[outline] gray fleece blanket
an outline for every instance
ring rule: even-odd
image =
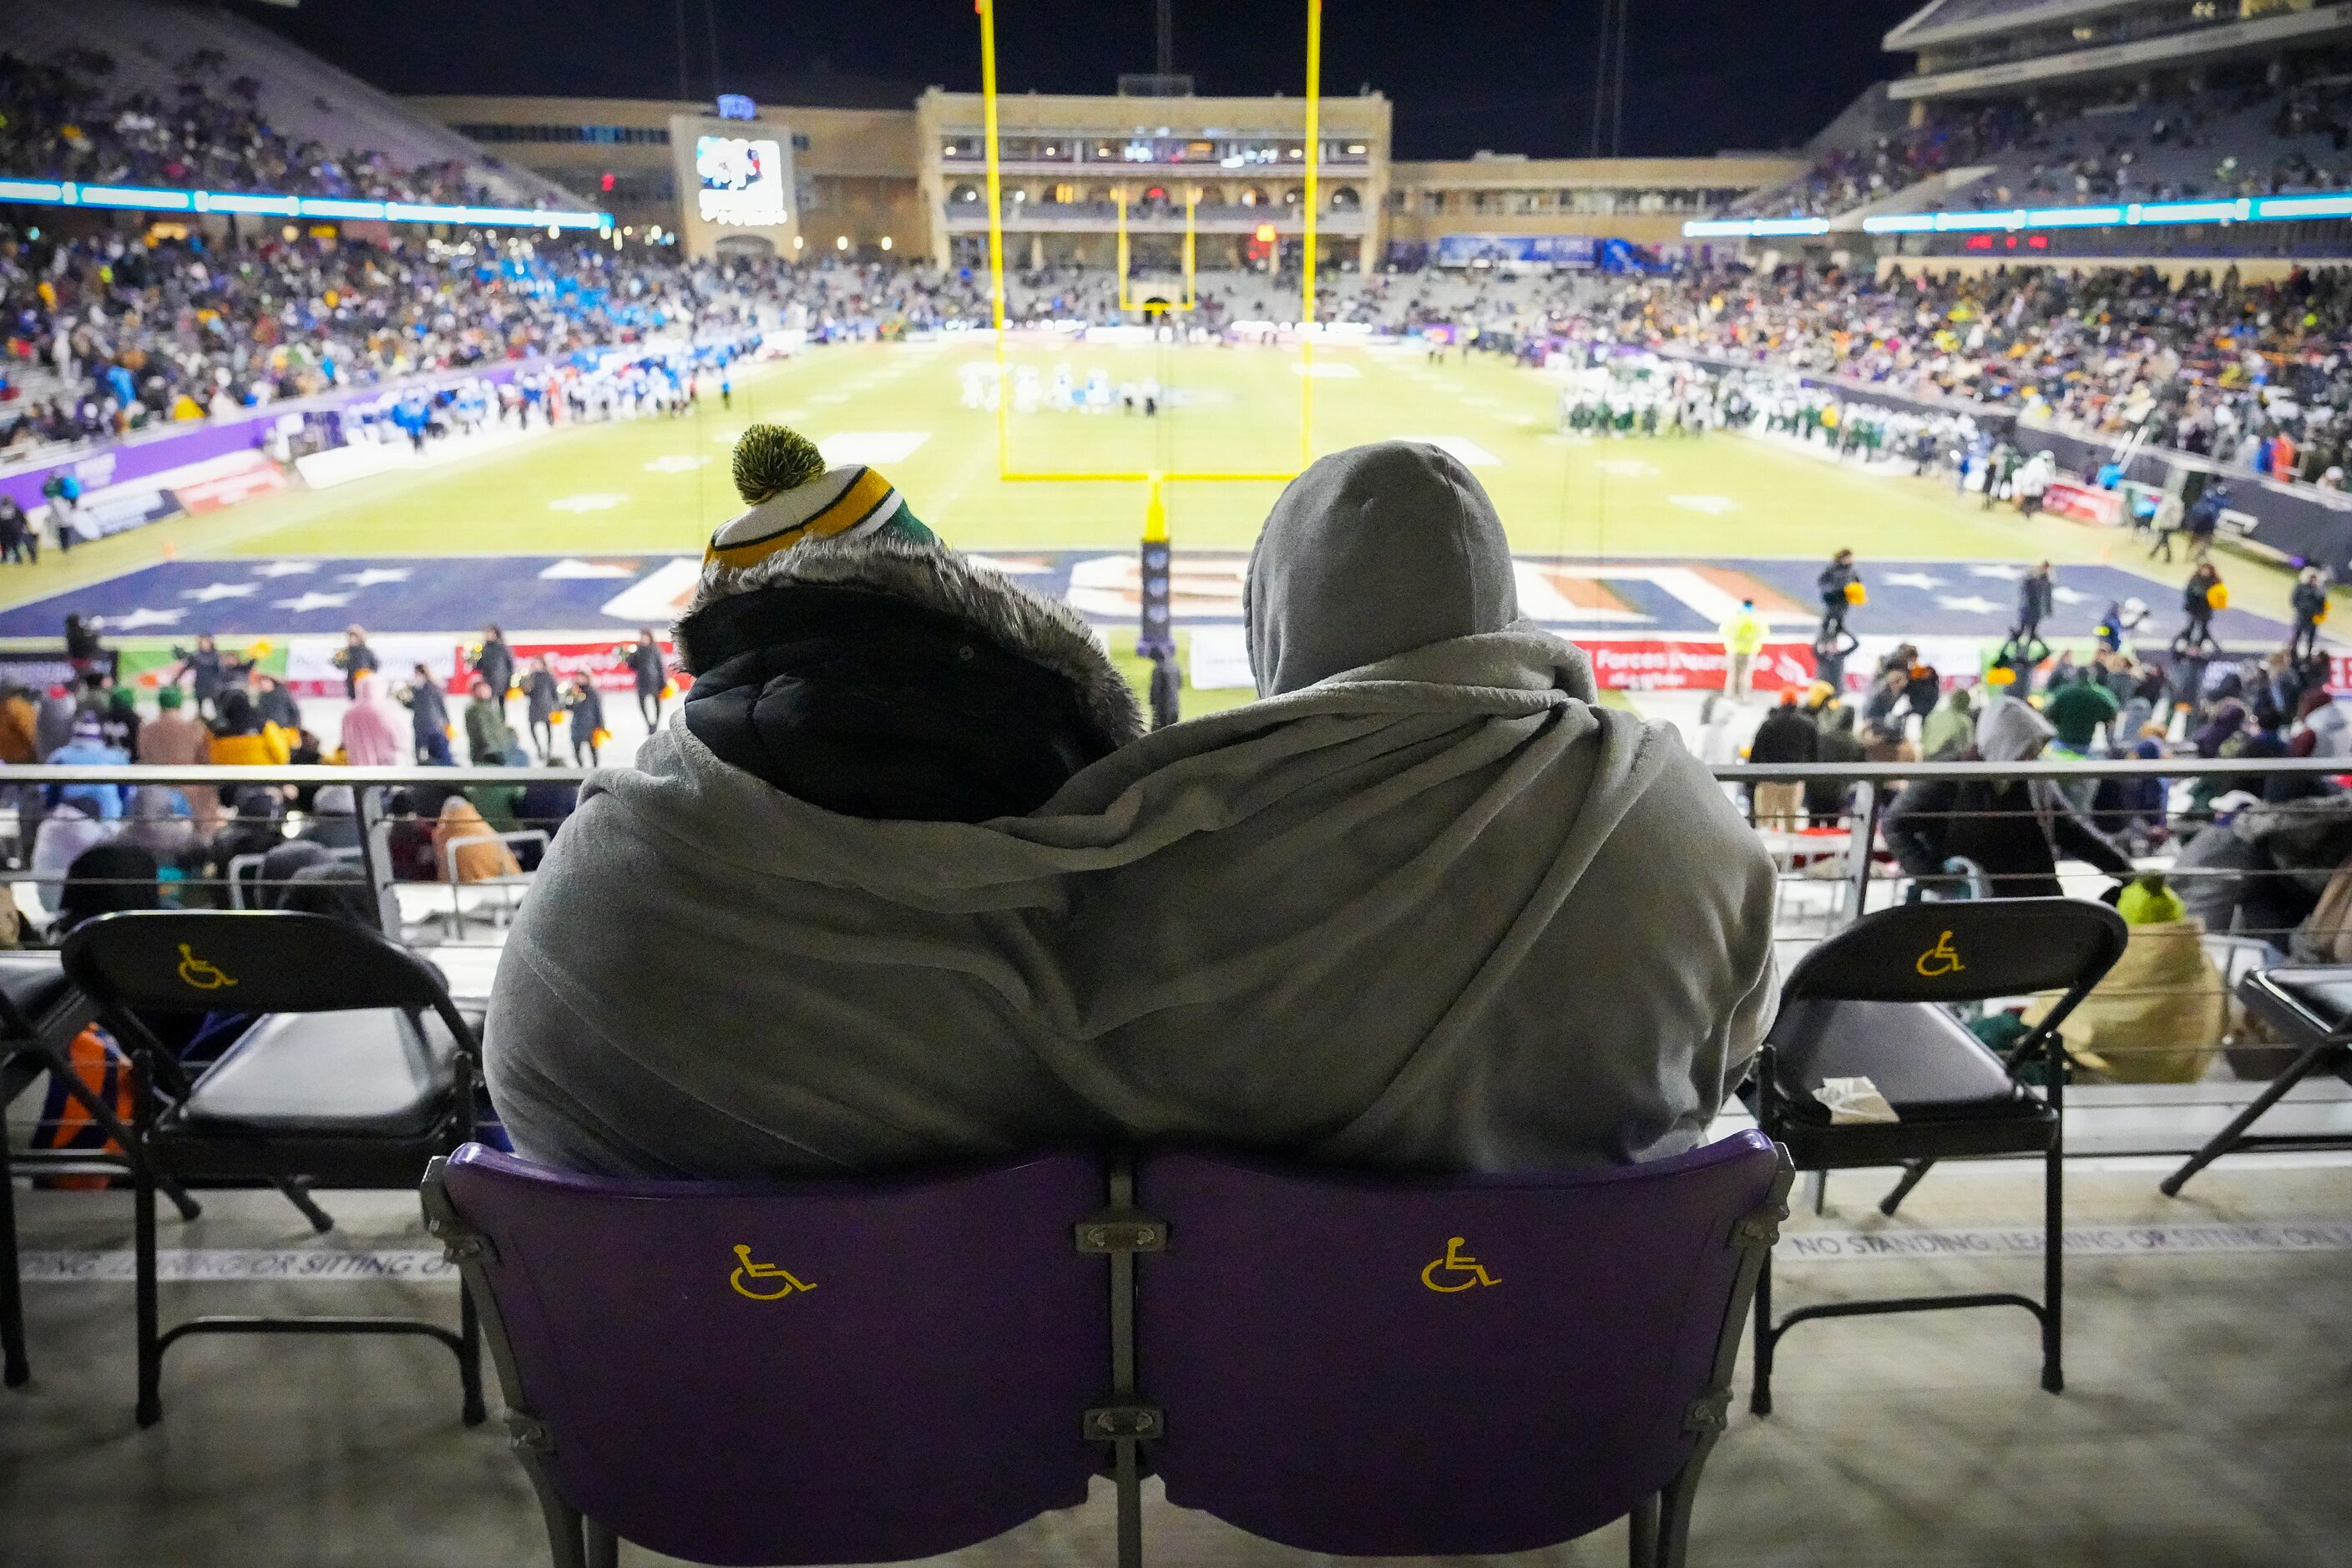
[[[1037,815],[974,825],[848,819],[809,806],[719,762],[675,719],[627,770],[596,773],[538,878],[507,946],[487,1027],[493,1098],[525,1154],[587,1171],[714,1175],[884,1169],[1092,1137],[1192,1138],[1391,1168],[1519,1171],[1643,1160],[1694,1146],[1767,1027],[1778,995],[1770,945],[1771,865],[1735,809],[1670,732],[1599,706],[1583,654],[1514,616],[1499,528],[1467,473],[1423,447],[1411,452],[1454,543],[1384,578],[1422,605],[1407,634],[1426,636],[1429,598],[1455,598],[1472,632],[1392,652],[1315,628],[1339,594],[1360,613],[1380,611],[1320,548],[1307,584],[1278,568],[1318,529],[1271,521],[1252,574],[1253,654],[1277,696],[1151,734],[1081,773]],[[1304,498],[1326,521],[1357,506],[1362,550],[1378,548],[1380,509],[1412,489],[1376,471]]]
[[[1646,1158],[1692,1146],[1769,1023],[1771,870],[1733,808],[1671,735],[1594,705],[1581,653],[1544,633],[1518,628],[1424,648],[1328,683],[1158,732],[1082,774],[1040,816],[974,825],[857,821],[824,814],[719,763],[675,719],[630,770],[596,774],[509,937],[488,1022],[492,1092],[520,1148],[584,1170],[704,1174],[882,1168],[1105,1132],[1201,1137],[1392,1166],[1512,1170]]]

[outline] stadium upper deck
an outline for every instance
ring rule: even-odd
[[[1812,165],[1792,180],[1737,203],[1730,222],[1687,226],[1692,237],[1790,237],[1922,256],[1991,250],[2135,257],[2351,254],[2352,187],[2352,6],[2186,1],[2127,5],[2099,0],[1937,0],[1885,35],[1886,48],[1916,56],[1917,70],[1886,83],[1816,139]]]

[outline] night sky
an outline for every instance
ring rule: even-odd
[[[1395,104],[1395,156],[1459,158],[1482,148],[1537,155],[1582,155],[1591,149],[1593,74],[1601,0],[1327,0],[1323,89],[1330,95],[1372,85]],[[1881,51],[1879,39],[1919,1],[1654,0],[1631,7],[1622,149],[1626,154],[1683,155],[1793,146],[1811,135],[1866,86],[1908,65]],[[390,91],[675,97],[680,89],[674,0],[305,0],[295,12],[250,4],[242,10]],[[907,86],[978,89],[977,24],[970,0],[684,0],[690,97],[711,93],[714,23],[719,90],[753,90],[819,69]],[[1110,91],[1119,72],[1153,68],[1153,5],[1073,0],[998,0],[1003,85],[1007,90]],[[1297,92],[1304,82],[1304,6],[1238,0],[1175,0],[1175,62],[1205,92]]]

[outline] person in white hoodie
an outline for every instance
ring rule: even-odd
[[[696,710],[747,702],[737,676],[698,676],[684,710],[628,770],[596,774],[520,916],[498,974],[486,1037],[492,1096],[522,1153],[579,1169],[719,1176],[893,1169],[1083,1138],[1187,1139],[1381,1169],[1514,1172],[1637,1162],[1696,1146],[1775,1011],[1771,862],[1702,766],[1665,731],[1601,706],[1582,652],[1518,618],[1508,544],[1488,499],[1465,468],[1435,447],[1391,442],[1325,458],[1290,485],[1252,555],[1244,608],[1261,702],[1160,730],[1080,768],[1048,798],[965,821],[886,816],[757,762]],[[999,600],[997,582],[920,547],[822,545],[769,574],[870,576],[877,563]],[[734,584],[707,571],[703,600],[678,628],[690,664],[715,622],[770,641],[738,656],[768,664],[796,640],[792,620],[732,609]],[[952,752],[907,760],[951,773]]]

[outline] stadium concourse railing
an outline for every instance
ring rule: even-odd
[[[2326,952],[2343,933],[2322,895],[2339,863],[2352,863],[2352,795],[2331,782],[2352,772],[2352,759],[2188,758],[2144,760],[1726,765],[1711,772],[1750,818],[1776,865],[1775,932],[1786,968],[1805,947],[1867,911],[1909,899],[1989,896],[1985,877],[1961,855],[1921,876],[1919,845],[1968,818],[2046,816],[2045,805],[1967,806],[1904,814],[1912,870],[1889,847],[1888,813],[1905,783],[2046,781],[2143,871],[2158,869],[2207,925],[2199,945],[2208,962],[2152,965],[2162,1016],[2196,1035],[2118,1036],[2117,1050],[2164,1056],[2172,1081],[2201,1060],[2252,1079],[2283,1065],[2275,1044],[2252,1037],[2229,993],[2246,973]],[[62,902],[78,913],[155,900],[189,907],[277,907],[290,897],[346,910],[422,949],[478,949],[477,973],[486,969],[588,769],[555,767],[118,767],[0,765],[0,838],[26,946],[51,939]],[[206,824],[184,835],[142,824],[127,835],[138,842],[168,841],[152,884],[141,861],[106,857],[99,875],[74,876],[64,851],[125,830],[68,824],[45,847],[40,826],[57,787],[89,784],[190,790],[203,812],[207,790],[220,804]],[[2059,875],[2068,892],[2096,898],[2118,887],[2115,876],[2063,858]],[[317,791],[336,784],[352,789],[353,813],[321,812]],[[2117,975],[2100,993],[2108,1003],[2131,1003],[2133,980]],[[269,852],[302,838],[321,842],[322,854]],[[2200,835],[2218,832],[2235,841],[2183,851]],[[2111,1065],[2121,1079],[2136,1076],[2128,1059]]]

